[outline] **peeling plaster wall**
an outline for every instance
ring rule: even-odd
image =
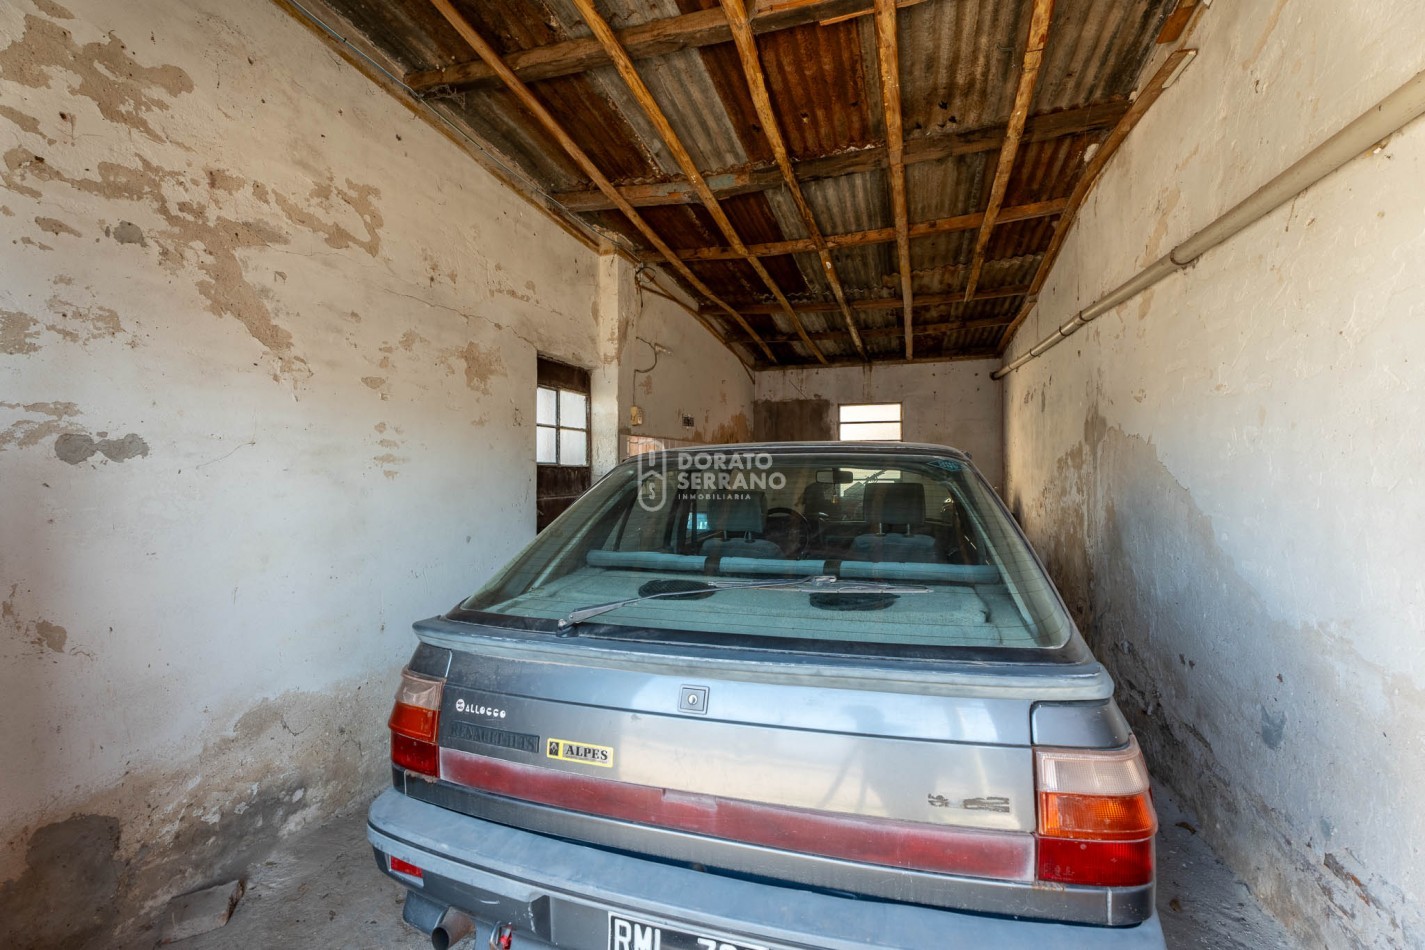
[[[5,704],[0,754],[0,946],[81,945],[173,894],[237,875],[281,833],[359,801],[388,775],[384,724],[397,671],[414,644],[408,624],[465,596],[533,534],[534,369],[538,352],[596,371],[595,458],[613,457],[628,289],[620,296],[617,258],[600,258],[483,172],[467,156],[344,63],[273,4],[18,0],[0,7],[0,692]],[[683,386],[719,392],[744,413],[751,393],[734,390],[718,349],[686,314],[657,311],[643,329],[681,351]]]
[[[1425,428],[1425,126],[1418,122],[1198,262],[1096,322],[1005,381],[1009,495],[1100,656],[1115,671],[1122,705],[1140,730],[1154,774],[1200,812],[1203,834],[1308,946],[1425,947],[1422,789],[1425,785],[1425,656],[1419,646],[1425,611],[1420,574],[1425,508],[1420,434]],[[1084,306],[1220,214],[1425,66],[1419,4],[1412,0],[1214,4],[1193,41],[1202,54],[1127,140],[1089,200],[1011,356],[1018,355]]]
[[[752,377],[733,353],[725,349],[685,308],[659,294],[672,288],[670,280],[660,279],[658,292],[648,288],[650,277],[635,278],[632,266],[619,259],[625,303],[619,311],[627,315],[620,369],[620,432],[658,439],[671,446],[683,441],[701,444],[720,444],[749,441],[752,437],[751,415],[754,390]],[[628,407],[638,406],[644,422],[631,427]],[[683,425],[684,415],[695,420],[691,429]]]
[[[990,380],[990,374],[999,364],[993,361],[964,361],[933,364],[912,364],[814,369],[769,370],[757,374],[757,403],[825,400],[832,439],[836,436],[837,408],[841,403],[900,402],[903,406],[903,438],[907,441],[949,445],[970,453],[979,469],[998,491],[1003,485],[1003,412],[1001,387]]]

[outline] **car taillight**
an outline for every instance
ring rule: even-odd
[[[1048,748],[1035,749],[1038,802],[1038,845],[1037,876],[1039,880],[1093,886],[1133,886],[1151,883],[1154,875],[1154,837],[1158,824],[1151,800],[1147,770],[1136,740],[1131,739],[1126,749],[1112,751]]]
[[[391,731],[391,758],[393,763],[413,772],[436,778],[439,770],[439,756],[436,741],[440,706],[444,683],[443,679],[421,675],[404,669],[388,725]]]

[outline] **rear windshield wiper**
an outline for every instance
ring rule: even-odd
[[[571,628],[592,618],[617,609],[653,599],[704,596],[724,590],[753,589],[774,589],[798,592],[847,594],[881,593],[889,594],[930,593],[930,587],[923,585],[902,585],[871,581],[853,581],[841,580],[831,574],[778,580],[745,582],[710,580],[706,584],[634,597],[590,606],[574,610],[557,622],[558,629],[568,635]]]

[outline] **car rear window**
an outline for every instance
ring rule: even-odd
[[[547,528],[501,573],[456,612],[522,621],[517,625],[581,635],[695,639],[703,643],[774,644],[779,648],[894,653],[897,647],[1055,649],[1068,642],[1073,628],[1047,578],[997,499],[970,463],[959,457],[906,449],[875,452],[739,449],[674,451],[639,457],[616,468]]]

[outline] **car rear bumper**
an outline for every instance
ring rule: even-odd
[[[1114,928],[990,917],[911,905],[860,900],[769,885],[710,874],[583,846],[462,815],[388,789],[371,805],[367,833],[382,869],[421,898],[412,905],[431,913],[453,906],[482,921],[474,946],[481,947],[493,924],[508,922],[516,926],[515,947],[608,950],[609,913],[749,943],[801,950],[845,950],[874,946],[922,950],[990,946],[1007,950],[1039,950],[1163,948],[1165,944],[1156,915],[1133,927]],[[402,859],[424,870],[422,881],[389,872],[386,855]]]

